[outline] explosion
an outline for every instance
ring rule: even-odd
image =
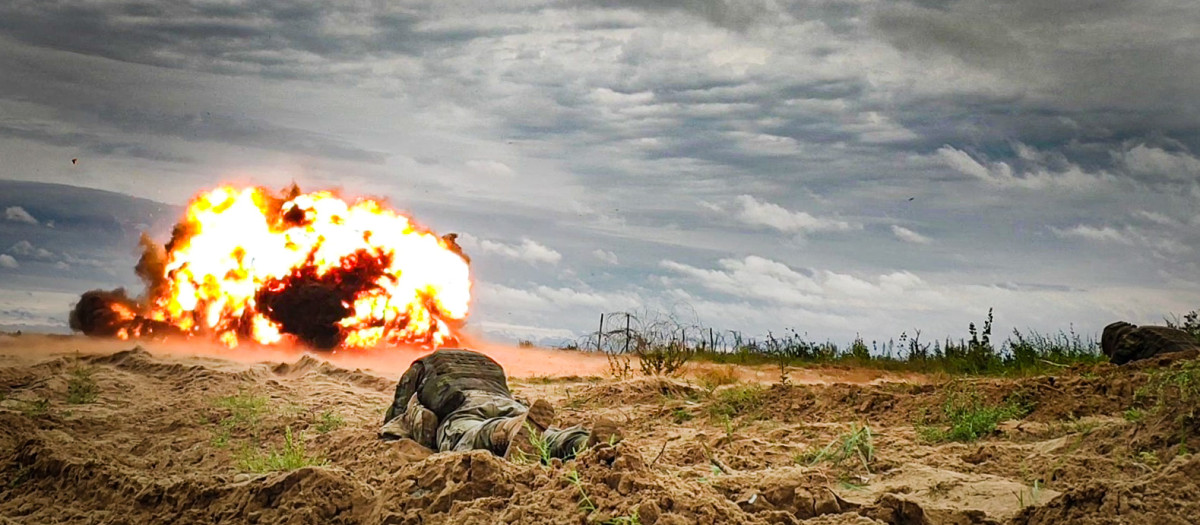
[[[456,342],[456,330],[465,322],[470,296],[469,260],[455,242],[454,233],[440,238],[374,200],[364,199],[349,203],[328,192],[301,193],[295,186],[277,196],[262,188],[222,187],[195,197],[164,247],[142,235],[143,254],[135,270],[147,286],[143,298],[129,299],[123,290],[86,292],[71,314],[71,327],[87,334],[126,338],[171,334],[212,336],[232,348],[246,339],[269,345],[291,337],[317,348],[366,348],[381,344],[437,347]]]

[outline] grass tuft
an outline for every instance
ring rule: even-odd
[[[82,367],[78,366],[72,370],[72,376],[68,381],[68,391],[67,402],[70,404],[86,404],[95,402],[98,399],[99,389],[93,377],[95,369],[91,367]]]
[[[40,398],[33,401],[25,401],[20,409],[23,415],[33,418],[42,416],[48,413],[50,404],[49,399],[44,398]]]
[[[738,385],[715,392],[715,400],[708,407],[708,415],[714,419],[733,418],[746,413],[759,410],[766,391],[761,385],[753,384],[749,385]]]
[[[1025,416],[1031,410],[1028,405],[1016,399],[1011,399],[1001,404],[988,404],[977,391],[951,391],[942,407],[942,415],[948,427],[918,425],[919,435],[927,441],[936,442],[954,441],[961,442],[972,442],[993,433],[1000,422]]]
[[[573,469],[565,474],[566,479],[578,490],[578,507],[588,515],[595,511],[597,507],[588,495],[584,487],[580,476],[577,470]]]
[[[689,411],[681,407],[673,410],[671,415],[673,421],[677,424],[682,424],[695,418]]]
[[[849,431],[838,436],[825,447],[810,453],[799,454],[793,459],[798,463],[806,464],[810,466],[823,462],[830,462],[835,466],[839,466],[848,459],[857,458],[866,471],[870,473],[870,465],[875,456],[875,450],[873,442],[873,433],[869,425],[862,425],[852,424]]]
[[[326,463],[324,459],[306,454],[302,433],[294,435],[288,426],[285,430],[283,449],[270,449],[265,454],[247,447],[240,452],[238,460],[238,465],[241,470],[258,473],[293,470],[308,466],[319,466]]]
[[[334,412],[327,410],[321,414],[316,426],[316,431],[323,434],[330,432],[344,426],[345,422],[341,416]]]

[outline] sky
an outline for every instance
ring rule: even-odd
[[[106,190],[175,206],[220,183],[337,188],[348,195],[382,196],[437,232],[458,232],[476,277],[471,328],[501,340],[568,341],[594,329],[600,312],[653,309],[756,337],[790,328],[819,340],[884,340],[920,329],[925,337],[962,336],[994,307],[996,331],[1073,329],[1090,336],[1115,319],[1147,324],[1200,307],[1200,11],[1190,0],[1108,1],[867,0],[453,1],[176,1],[172,2],[8,0],[0,12],[0,180],[48,182]],[[24,206],[9,205],[1,219],[17,237],[0,254],[0,291],[12,292],[0,312],[62,323],[66,290],[21,278],[42,249],[63,259],[70,246],[21,245],[47,224]],[[108,287],[132,281],[133,250],[113,249],[89,282]]]

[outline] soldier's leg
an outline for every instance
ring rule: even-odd
[[[580,452],[587,449],[587,445],[590,433],[578,425],[562,429],[550,428],[545,431],[544,438],[551,457],[563,459],[572,459]]]
[[[601,418],[594,422],[592,429],[589,431],[578,425],[562,429],[550,428],[545,431],[544,438],[549,447],[550,456],[562,459],[569,459],[574,457],[581,451],[600,445],[614,445],[622,440],[622,436],[616,423],[608,418]]]
[[[526,407],[508,397],[485,395],[471,395],[463,407],[448,416],[438,432],[439,451],[455,450],[460,451],[481,449],[488,450],[497,455],[504,456],[508,443],[507,436],[500,429],[505,428],[516,420],[524,420],[524,416],[527,411]]]
[[[389,414],[394,416],[381,427],[380,437],[389,440],[409,438],[428,448],[437,450],[436,437],[438,430],[438,420],[434,413],[421,405],[414,394],[409,399],[402,413],[396,414],[393,409],[389,409]]]

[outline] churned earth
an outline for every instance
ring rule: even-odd
[[[433,454],[409,441],[381,442],[375,436],[398,376],[419,351],[360,354],[301,354],[293,350],[201,348],[191,343],[132,343],[25,334],[0,336],[0,523],[642,523],[882,523],[911,524],[1190,523],[1200,512],[1200,445],[1194,419],[1200,371],[1185,355],[1127,367],[1103,365],[1062,369],[1051,375],[1021,378],[952,378],[848,368],[791,369],[784,380],[777,368],[694,364],[680,378],[612,377],[605,357],[573,352],[486,347],[513,375],[509,384],[520,399],[548,398],[558,408],[562,424],[585,423],[604,415],[623,424],[625,441],[586,452],[578,460],[508,463],[483,452]]]

